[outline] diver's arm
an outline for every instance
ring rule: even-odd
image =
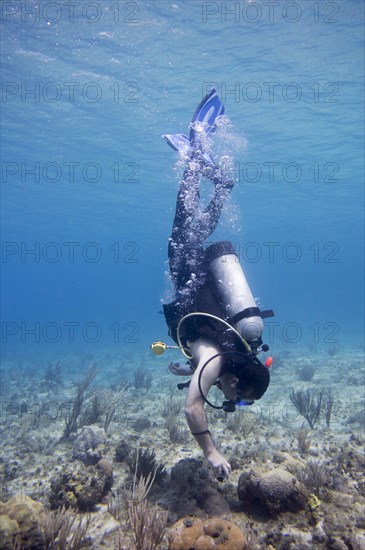
[[[216,449],[213,443],[209,430],[204,408],[204,400],[201,395],[198,381],[200,372],[208,359],[218,353],[217,348],[201,340],[195,342],[189,345],[198,365],[191,381],[186,402],[185,413],[188,424],[191,431],[199,445],[202,449],[205,457],[212,467],[214,472],[217,477],[228,477],[230,473],[231,469],[230,465]],[[204,371],[201,377],[201,387],[203,395],[207,395],[211,387],[216,381],[219,376],[221,365],[220,358],[211,361]]]

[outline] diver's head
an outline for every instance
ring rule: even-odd
[[[226,398],[237,403],[241,401],[248,404],[260,399],[267,389],[270,381],[269,369],[262,364],[256,359],[252,359],[248,361],[242,359],[242,357],[232,358],[232,357],[227,360],[225,372],[219,379],[219,385],[223,392]]]

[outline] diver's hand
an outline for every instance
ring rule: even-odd
[[[206,458],[211,466],[213,470],[215,476],[218,480],[223,481],[223,479],[227,479],[229,476],[231,471],[231,467],[229,463],[225,459],[216,449],[212,449],[206,456]]]

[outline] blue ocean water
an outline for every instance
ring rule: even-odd
[[[363,52],[364,4],[356,0],[329,2],[299,0],[295,2],[244,1],[208,2],[194,0],[114,1],[82,2],[2,1],[1,45],[2,57],[1,139],[2,197],[2,355],[8,357],[54,357],[79,351],[94,354],[108,348],[120,353],[146,351],[152,340],[167,338],[160,303],[168,288],[166,275],[167,241],[172,223],[179,176],[175,155],[159,136],[164,133],[186,132],[193,111],[205,92],[215,85],[233,125],[229,136],[215,134],[215,145],[234,155],[237,183],[215,238],[234,242],[253,291],[263,308],[273,308],[277,316],[268,323],[265,337],[272,349],[295,348],[313,344],[323,351],[336,344],[342,348],[363,345],[363,249],[364,169]]]

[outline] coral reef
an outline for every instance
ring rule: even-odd
[[[12,480],[17,478],[20,473],[23,469],[22,465],[20,461],[15,459],[10,459],[6,461],[5,460],[4,469],[4,476],[6,480]]]
[[[45,534],[44,530],[45,520],[45,515],[44,508],[42,504],[31,499],[30,497],[21,495],[16,495],[4,503],[0,502],[0,550],[11,550],[18,547],[24,549],[40,550],[45,548]]]
[[[320,417],[322,409],[322,403],[324,396],[324,390],[317,392],[309,390],[292,390],[290,394],[290,399],[297,410],[308,422],[312,429]]]
[[[280,468],[276,468],[264,473],[256,467],[240,475],[237,490],[239,499],[243,502],[246,509],[249,508],[253,512],[258,507],[265,510],[271,515],[276,515],[281,512],[288,511],[295,512],[304,509],[309,497],[308,491],[292,474],[285,470]]]
[[[107,493],[111,487],[113,480],[113,471],[112,466],[106,459],[102,459],[94,466],[85,467],[80,465],[79,467],[71,467],[67,470],[51,481],[51,492],[49,498],[52,509],[63,506],[77,508],[81,511],[88,511],[93,510],[95,506]]]
[[[298,449],[301,455],[305,455],[308,451],[310,447],[311,441],[310,430],[306,428],[303,424],[300,429],[296,432],[296,437],[298,445]]]
[[[162,540],[164,534],[166,521],[165,514],[162,515],[157,508],[153,506],[144,498],[137,500],[130,500],[128,504],[128,514],[129,522],[133,532],[132,539],[136,550],[138,549],[155,550]]]
[[[128,456],[132,449],[128,442],[124,439],[123,439],[121,440],[120,440],[115,449],[115,460],[118,462],[122,462],[126,460]]]
[[[188,518],[183,518],[176,522],[172,528],[169,538],[169,550],[187,550],[194,549],[194,545],[197,538],[203,534],[203,523],[201,519],[197,518],[190,517]]]
[[[95,464],[102,458],[103,446],[105,445],[107,438],[105,430],[96,426],[84,426],[78,433],[73,449],[73,457],[80,460],[88,465]]]
[[[239,527],[232,522],[218,518],[211,518],[203,522],[200,518],[181,518],[172,528],[169,538],[169,550],[244,550],[246,547],[246,540],[244,534]]]
[[[142,476],[142,477],[146,478],[150,475],[154,475],[154,480],[157,482],[161,481],[165,476],[166,472],[165,468],[163,464],[157,464],[155,451],[152,449],[143,449],[139,448],[133,450],[127,455],[126,460],[131,471],[138,479]]]
[[[184,443],[189,440],[190,436],[189,432],[186,428],[182,427],[178,417],[176,416],[170,415],[166,417],[165,423],[165,427],[169,434],[170,441],[173,443]]]
[[[142,544],[144,530],[149,530],[149,539],[156,550],[166,550],[173,524],[181,518],[205,522],[210,515],[233,521],[245,533],[248,549],[275,549],[326,550],[330,548],[356,550],[365,547],[365,521],[364,396],[359,390],[363,381],[363,362],[359,352],[338,353],[334,362],[323,349],[317,348],[317,363],[307,355],[280,353],[284,364],[274,369],[270,389],[261,401],[232,415],[207,409],[208,420],[217,448],[233,466],[229,479],[222,483],[217,481],[191,435],[186,433],[182,396],[164,368],[147,363],[157,374],[147,393],[127,384],[137,367],[151,360],[145,351],[127,354],[121,370],[119,354],[62,357],[62,382],[58,383],[53,372],[45,379],[47,364],[51,360],[53,371],[58,358],[47,357],[34,365],[10,359],[3,362],[2,409],[0,479],[2,491],[1,519],[0,548],[26,548],[28,534],[20,532],[20,522],[3,512],[17,493],[25,503],[29,497],[38,503],[33,527],[38,539],[31,542],[31,547],[48,548],[67,542],[74,550],[87,546],[94,550],[101,548],[131,549]],[[315,401],[323,389],[318,419],[312,430],[289,399],[290,389],[302,391],[305,401],[307,388]],[[314,380],[298,381],[299,370],[309,363],[318,364]],[[86,369],[93,360],[98,368],[97,384],[91,381],[95,372]],[[158,483],[154,482],[153,473],[160,465],[163,473]],[[85,383],[78,382],[77,365],[85,371]],[[70,421],[71,432],[64,439],[65,419]],[[77,391],[79,385],[85,390],[82,396]],[[220,539],[218,532],[209,545]],[[118,385],[109,385],[122,376]],[[39,520],[45,515],[46,526]],[[85,389],[86,381],[94,384]]]
[[[0,550],[45,550],[66,548],[74,550],[80,550],[89,527],[90,520],[77,515],[64,507],[53,512],[49,512],[42,504],[25,495],[18,494],[10,499],[5,504],[0,501]]]
[[[65,427],[63,435],[63,439],[68,439],[72,433],[76,432],[81,427],[80,422],[81,413],[86,402],[92,395],[88,391],[96,376],[97,372],[96,368],[91,363],[83,379],[80,380],[76,385],[77,390],[73,401],[71,410],[67,411],[64,419],[65,421]]]
[[[135,431],[140,432],[147,430],[153,425],[148,417],[140,416],[133,421],[132,426]]]
[[[197,508],[203,510],[210,515],[221,515],[229,512],[229,506],[221,490],[223,490],[204,461],[195,459],[183,459],[174,466],[171,471],[171,486],[174,490],[177,496],[174,502],[169,505],[180,515],[192,513],[196,513]]]

